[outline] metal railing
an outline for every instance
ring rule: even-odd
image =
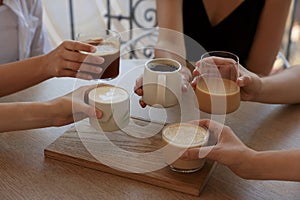
[[[156,9],[151,7],[147,8],[143,7],[143,2],[145,2],[148,0],[125,0],[129,2],[128,3],[129,15],[116,15],[111,12],[112,10],[111,0],[106,0],[107,6],[107,13],[103,16],[107,18],[107,28],[110,29],[112,28],[112,21],[114,20],[123,21],[127,21],[128,23],[129,36],[128,41],[122,41],[128,44],[129,48],[133,50],[130,53],[130,58],[136,58],[137,56],[134,50],[135,49],[134,45],[138,41],[127,43],[135,37],[131,29],[138,28],[145,29],[152,27],[157,27]],[[292,27],[295,20],[296,10],[298,0],[294,0],[293,4],[292,13],[292,17],[290,25],[289,23],[288,40],[286,46],[286,50],[283,54],[288,61],[290,57],[291,42],[292,44],[291,37]],[[74,19],[73,4],[73,0],[69,0],[69,9],[71,34],[71,38],[75,40]],[[136,14],[139,9],[144,9],[143,20],[148,24],[141,23],[139,19]],[[146,58],[152,55],[146,48],[144,53]],[[137,38],[142,38],[138,36]]]
[[[123,41],[126,48],[129,48],[128,53],[129,51],[129,58],[138,58],[136,50],[137,43],[154,32],[150,31],[147,31],[144,33],[138,35],[134,35],[133,29],[136,28],[144,29],[146,30],[157,26],[156,9],[151,7],[146,7],[142,5],[147,1],[145,0],[127,0],[128,4],[129,14],[127,15],[116,15],[111,12],[111,0],[106,0],[107,4],[107,13],[105,16],[107,19],[107,28],[110,29],[112,28],[112,20],[124,21],[124,20],[128,22],[129,37],[127,41]],[[151,46],[147,43],[144,49],[143,47],[143,53],[142,53],[144,57],[148,58],[153,56],[154,52],[148,49],[154,49],[154,46]],[[144,8],[143,13],[143,17],[144,21],[142,23],[140,18],[137,17],[137,11]]]

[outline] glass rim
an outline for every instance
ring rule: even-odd
[[[130,96],[127,90],[121,87],[113,85],[105,84],[100,84],[95,88],[94,88],[88,92],[88,100],[93,102],[96,103],[104,105],[109,105],[121,103],[128,100],[130,97]],[[115,92],[115,90],[119,89],[123,91],[127,94],[127,98],[123,100],[119,100],[114,102],[104,102],[94,98],[96,96],[98,88],[103,88],[101,87],[106,87],[113,88],[114,91],[112,92]]]
[[[173,59],[169,58],[155,58],[148,60],[145,64],[145,66],[148,70],[152,72],[163,73],[174,73],[178,72],[182,69],[182,65],[177,61]],[[149,68],[149,65],[153,63],[159,63],[159,61],[163,61],[162,62],[164,61],[172,63],[174,63],[178,66],[175,66],[178,68],[174,71],[166,72],[158,71],[154,71]]]
[[[162,131],[162,138],[166,140],[166,141],[171,143],[171,144],[179,146],[183,148],[193,148],[201,146],[207,142],[208,142],[210,133],[209,129],[207,127],[200,125],[193,124],[189,123],[185,123],[181,122],[182,123],[176,123],[170,124],[164,127]],[[205,136],[203,140],[203,141],[196,143],[191,142],[191,143],[187,145],[181,144],[175,142],[164,134],[164,133],[168,128],[174,126],[176,126],[179,125],[179,127],[184,126],[192,126],[197,128],[198,129],[204,129],[205,131]],[[177,132],[176,135],[178,134]]]
[[[214,57],[228,58],[230,58],[234,60],[236,62],[231,64],[239,64],[239,57],[235,54],[231,52],[225,51],[209,51],[204,53],[203,53],[200,58],[202,60],[206,58],[212,57],[216,56]],[[204,61],[205,63],[210,64],[212,63],[208,63]],[[217,53],[218,54],[220,55],[218,57]],[[229,56],[227,57],[226,56],[227,54]],[[214,55],[215,53],[216,55]],[[223,54],[224,56],[222,56]],[[228,63],[227,64],[228,66]]]
[[[119,32],[115,30],[108,29],[105,29],[96,31],[87,32],[89,31],[82,32],[78,32],[76,35],[76,40],[79,40],[81,36],[83,38],[88,38],[94,36],[108,36],[104,39],[112,38],[110,37],[115,37],[120,39],[121,37],[121,36],[120,32]],[[107,33],[112,33],[110,34],[105,34]]]

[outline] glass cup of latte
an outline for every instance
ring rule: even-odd
[[[81,53],[88,54],[90,54],[100,56],[104,58],[104,63],[98,65],[102,68],[102,72],[98,73],[95,73],[89,74],[95,79],[110,80],[115,78],[119,75],[120,55],[120,50],[121,36],[118,32],[110,30],[100,30],[100,31],[89,33],[90,32],[84,33],[80,33],[78,34],[76,39],[81,42],[87,43],[93,45],[97,48],[96,52],[92,53],[85,52],[81,51]]]
[[[234,54],[229,52],[221,51],[215,51],[211,52],[208,52],[202,55],[199,69],[200,75],[197,79],[197,84],[195,90],[195,92],[198,102],[199,109],[204,112],[211,114],[226,114],[231,113],[235,111],[239,108],[240,104],[240,89],[237,84],[237,80],[239,76],[239,58]]]
[[[180,158],[180,154],[188,149],[195,148],[199,148],[205,146],[207,146],[209,138],[209,131],[207,128],[193,124],[187,123],[175,123],[166,126],[162,131],[162,141],[164,145],[163,150],[163,155],[165,162],[169,165],[170,169],[177,172],[186,173],[190,173],[195,172],[203,168],[206,159],[186,160]]]

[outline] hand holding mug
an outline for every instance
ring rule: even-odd
[[[84,43],[92,45],[96,48],[96,52],[91,52],[82,50],[80,53],[90,55],[96,56],[104,58],[104,62],[97,64],[97,67],[102,70],[97,73],[91,73],[92,78],[95,79],[110,80],[116,78],[119,74],[120,58],[120,54],[121,36],[118,32],[110,30],[100,30],[96,32],[78,33],[77,40]]]
[[[49,53],[43,56],[44,62],[46,66],[43,68],[50,78],[53,77],[75,77],[89,80],[93,77],[89,74],[101,73],[102,69],[94,65],[105,62],[102,57],[97,56],[85,55],[78,52],[80,51],[93,52],[97,49],[91,45],[75,41],[64,41],[55,49]]]
[[[241,65],[239,65],[239,78],[237,79],[237,83],[240,88],[240,90],[241,100],[246,101],[255,101],[256,97],[258,97],[261,92],[262,88],[262,81],[260,77],[257,74],[253,73],[246,69]],[[195,70],[193,72],[194,78],[191,84],[194,89],[195,89],[197,82],[199,78],[199,75],[201,75],[201,71],[200,68],[201,62],[203,62],[206,60],[211,59],[216,63],[224,64],[229,61],[228,60],[228,59],[220,57],[215,57],[211,58],[206,58],[197,62]]]
[[[188,160],[196,160],[206,158],[216,161],[227,166],[236,174],[242,177],[246,177],[250,170],[249,167],[249,161],[251,157],[255,151],[249,148],[244,144],[241,141],[234,133],[230,127],[224,125],[212,120],[201,120],[197,121],[190,122],[198,125],[201,127],[207,127],[217,140],[217,144],[212,146],[208,146],[197,148],[189,149],[182,154],[181,159]]]
[[[139,77],[136,81],[134,88],[134,92],[138,95],[144,97],[140,99],[140,104],[143,108],[149,105],[159,104],[164,107],[168,107],[176,105],[180,99],[182,91],[186,91],[189,84],[188,80],[190,76],[182,68],[181,64],[174,60],[166,58],[159,58],[157,59],[153,59],[147,62],[144,69],[144,74]],[[158,85],[158,87],[153,85]],[[144,92],[146,88],[146,93]],[[160,87],[160,85],[164,87]]]
[[[211,51],[213,52],[208,52],[202,55],[200,65],[198,67],[201,73],[196,80],[196,85],[194,86],[195,94],[197,98],[199,109],[204,112],[211,114],[226,114],[231,113],[235,111],[239,108],[240,104],[240,88],[237,84],[237,80],[239,76],[239,58],[235,55],[229,52],[219,51]],[[223,62],[218,62],[219,60],[215,57],[223,58]]]
[[[99,84],[97,88],[95,88],[89,92],[88,97],[88,101],[91,106],[96,108],[102,111],[102,115],[101,119],[97,119],[93,117],[89,118],[91,126],[100,131],[116,131],[121,129],[126,128],[129,123],[130,119],[130,97],[128,93],[125,89],[113,85],[105,84]]]
[[[61,126],[69,124],[75,122],[73,121],[78,121],[88,117],[100,119],[102,117],[102,113],[100,109],[96,109],[88,104],[87,98],[89,91],[90,91],[97,87],[97,85],[91,85],[89,86],[83,86],[77,89],[76,90],[56,99],[49,101],[49,104],[53,106],[53,111],[55,114],[53,118],[53,122],[52,125],[55,126]]]

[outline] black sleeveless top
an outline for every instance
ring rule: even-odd
[[[192,61],[198,61],[200,58],[204,50],[209,51],[215,51],[219,50],[228,51],[236,54],[240,58],[240,62],[244,67],[255,35],[259,19],[263,8],[265,4],[265,0],[246,0],[237,7],[231,14],[218,24],[215,26],[211,25],[202,0],[183,0],[183,14],[184,34],[190,37],[185,36],[185,40],[187,52],[187,60]]]

